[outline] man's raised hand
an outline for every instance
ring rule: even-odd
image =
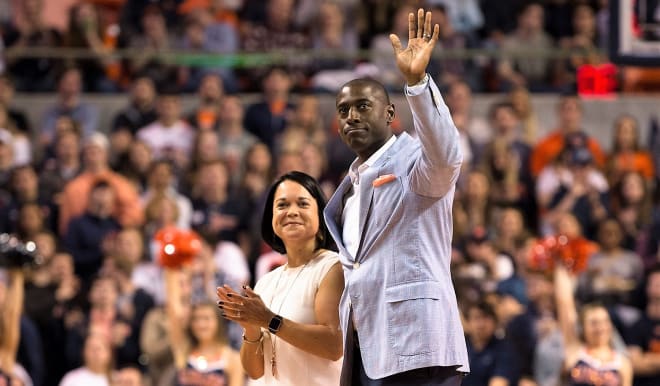
[[[436,24],[431,30],[431,12],[426,12],[420,7],[416,16],[412,13],[409,14],[409,34],[407,47],[404,49],[398,36],[394,34],[389,35],[395,53],[397,66],[404,76],[408,85],[413,85],[419,83],[424,77],[426,72],[426,68],[430,60],[433,49],[439,37],[439,26]]]

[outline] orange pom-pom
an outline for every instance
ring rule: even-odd
[[[531,248],[528,255],[528,268],[535,271],[539,271],[551,274],[554,269],[555,264],[559,263],[565,266],[568,270],[574,274],[579,274],[587,268],[589,257],[598,250],[597,245],[582,237],[574,238],[569,238],[564,235],[556,235],[537,240]]]
[[[202,246],[200,237],[197,233],[191,230],[186,230],[173,227],[167,227],[158,231],[154,237],[155,240],[158,244],[158,261],[161,266],[169,268],[178,268],[191,262],[198,254],[201,250]]]

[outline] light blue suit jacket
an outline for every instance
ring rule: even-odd
[[[324,215],[330,232],[337,243],[345,278],[345,288],[340,303],[340,316],[344,337],[344,367],[342,373],[342,385],[350,385],[352,349],[349,321],[352,313],[360,344],[360,350],[366,373],[372,380],[418,368],[434,366],[458,366],[460,371],[468,372],[468,357],[455,294],[450,274],[452,227],[452,201],[462,161],[458,132],[436,85],[430,79],[421,95],[406,95],[412,111],[417,139],[403,132],[383,155],[360,176],[359,194],[361,203],[359,220],[360,242],[356,256],[352,256],[345,247],[342,238],[342,215],[344,198],[352,186],[349,176],[345,178],[327,204]],[[384,174],[397,177],[386,184],[374,187],[372,182]]]

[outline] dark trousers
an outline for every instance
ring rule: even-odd
[[[352,381],[352,386],[409,386],[413,385],[418,386],[460,386],[463,378],[462,374],[456,371],[456,367],[429,367],[416,369],[396,374],[380,379],[372,379],[367,376],[362,362],[357,335],[354,335],[353,342]]]

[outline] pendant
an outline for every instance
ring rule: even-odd
[[[277,378],[277,369],[275,355],[273,352],[273,354],[270,361],[271,363],[271,371],[274,378]]]

